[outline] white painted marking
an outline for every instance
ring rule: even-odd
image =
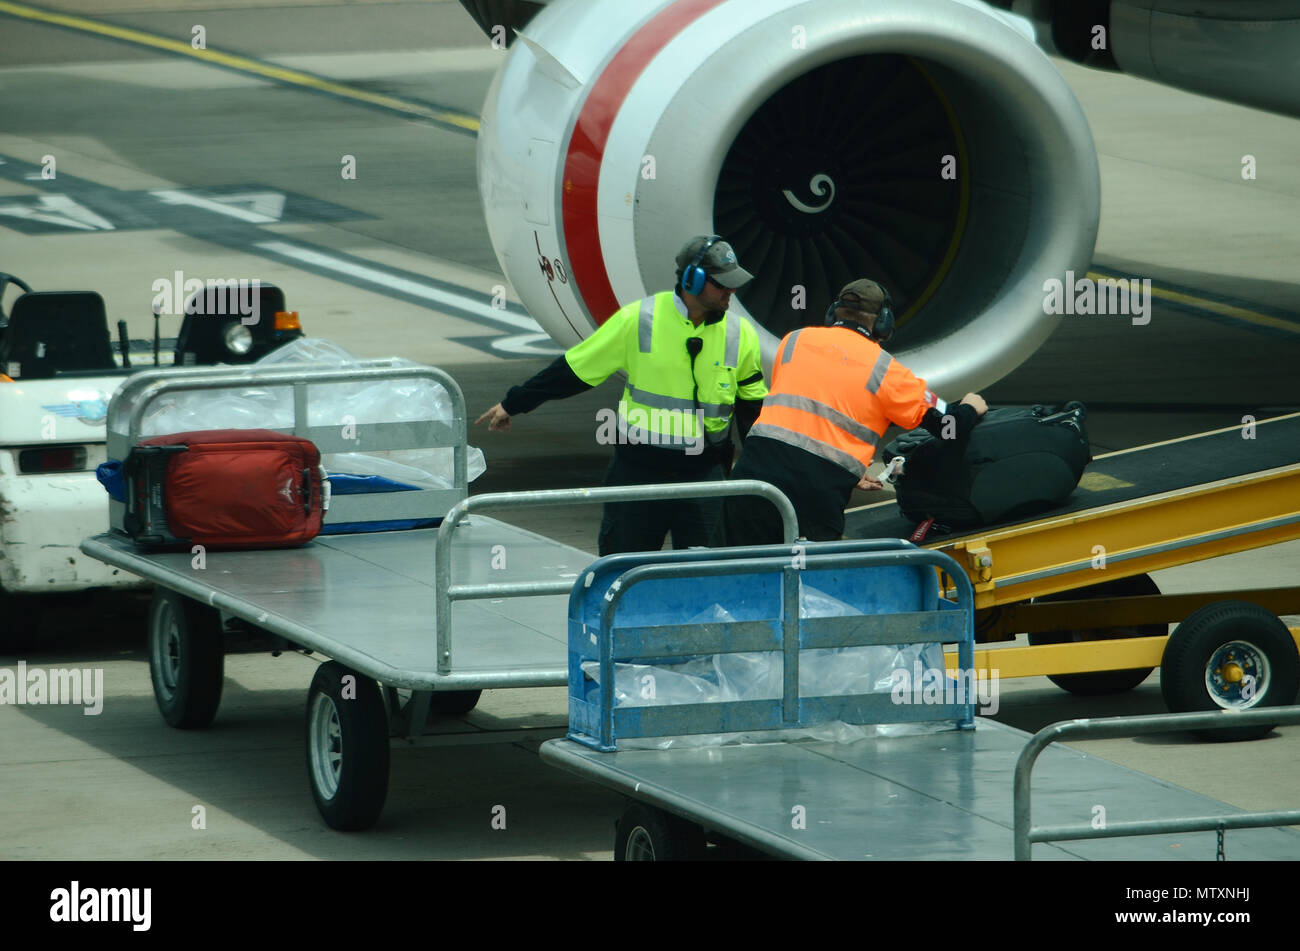
[[[15,204],[0,206],[0,214],[82,230],[116,230],[111,223],[66,195],[43,195],[38,198],[38,205],[32,206]]]
[[[237,205],[246,203],[250,212],[265,215],[278,222],[283,216],[283,211],[286,200],[285,194],[273,191],[262,191],[230,195],[213,196],[213,200],[228,205]]]
[[[318,267],[324,268],[430,301],[470,311],[476,315],[503,325],[531,332],[535,335],[546,338],[539,325],[530,317],[518,315],[502,309],[492,307],[487,301],[490,295],[485,293],[482,299],[450,292],[376,269],[334,257],[330,255],[281,241],[258,242],[255,247]]]
[[[278,217],[271,217],[256,211],[247,210],[222,203],[220,199],[201,196],[180,190],[156,190],[149,193],[166,203],[173,205],[189,205],[255,224],[266,224],[278,222]]]
[[[507,353],[535,356],[554,356],[563,352],[562,348],[555,344],[547,333],[519,335],[491,340],[491,347],[496,350]]]

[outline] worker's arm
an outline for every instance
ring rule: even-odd
[[[737,392],[733,410],[739,437],[743,442],[762,409],[762,402],[769,392],[762,369],[761,346],[754,328],[746,321],[741,321],[741,343],[739,364],[737,368]]]
[[[986,403],[978,394],[968,393],[956,407],[946,403],[929,389],[925,381],[895,359],[891,358],[875,392],[889,420],[905,429],[924,428],[937,438],[964,439],[987,409]],[[952,417],[956,427],[945,427],[946,417]]]
[[[593,388],[626,364],[626,334],[629,329],[629,321],[637,316],[640,308],[635,303],[619,310],[589,337],[568,350],[544,369],[522,384],[511,388],[504,399],[479,417],[476,424],[487,421],[491,430],[504,431],[509,429],[511,416],[529,412],[549,400],[569,397]]]
[[[736,399],[734,406],[734,415],[736,422],[738,435],[743,443],[750,429],[756,421],[762,409],[763,400]]]
[[[947,406],[948,413],[941,412],[937,407],[927,409],[919,425],[936,438],[948,438],[959,441],[964,440],[978,421],[982,413],[980,407],[984,402],[975,394],[970,394],[955,406]],[[979,398],[979,405],[966,401],[971,397]],[[954,423],[950,428],[945,422],[951,416]]]

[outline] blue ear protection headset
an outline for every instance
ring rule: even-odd
[[[710,248],[721,239],[719,235],[712,235],[701,248],[690,265],[685,268],[681,276],[680,286],[682,290],[693,295],[698,295],[702,293],[706,285],[708,277],[707,272],[701,265],[705,256]]]
[[[885,343],[892,337],[895,323],[895,317],[892,307],[892,298],[889,291],[883,285],[879,285],[884,295],[880,311],[876,317],[869,338],[879,343]],[[834,313],[843,304],[838,298],[829,305],[825,318],[825,324],[830,325],[835,323]]]

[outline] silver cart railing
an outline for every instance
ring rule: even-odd
[[[439,518],[467,496],[467,429],[464,397],[456,381],[441,369],[392,360],[370,360],[333,368],[286,364],[270,366],[175,368],[142,371],[129,377],[113,395],[107,421],[107,458],[121,461],[145,437],[145,421],[164,399],[188,394],[221,391],[231,392],[287,389],[293,414],[289,426],[268,424],[261,427],[310,439],[323,454],[420,449],[446,449],[453,452],[451,484],[445,488],[421,488],[411,491],[332,496],[325,524]],[[326,424],[313,423],[312,404],[321,397],[319,388],[423,380],[442,385],[451,403],[451,420],[421,419],[347,423],[343,418]],[[110,501],[110,524],[120,529],[126,506]]]
[[[1221,711],[1062,721],[1045,727],[1034,735],[1021,752],[1015,768],[1013,797],[1014,855],[1016,861],[1030,861],[1033,843],[1188,832],[1270,827],[1300,824],[1300,810],[1245,813],[1118,822],[1095,828],[1089,824],[1034,827],[1031,822],[1031,774],[1038,756],[1052,743],[1069,738],[1099,739],[1207,729],[1230,729],[1269,724],[1288,725],[1300,723],[1300,705],[1236,711]]]
[[[464,499],[447,513],[438,531],[435,560],[435,622],[437,669],[439,674],[451,674],[453,663],[452,601],[464,600],[568,594],[575,583],[570,579],[536,582],[524,582],[471,585],[451,585],[451,536],[469,514],[486,508],[513,509],[568,504],[650,501],[752,495],[764,498],[775,505],[782,518],[784,543],[792,544],[796,537],[797,517],[789,500],[775,486],[756,480],[736,480],[727,482],[676,483],[669,485],[624,486],[484,494]]]

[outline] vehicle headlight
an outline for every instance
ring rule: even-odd
[[[252,334],[248,327],[240,323],[232,323],[223,331],[223,341],[228,351],[233,354],[242,356],[249,352],[253,343]]]

